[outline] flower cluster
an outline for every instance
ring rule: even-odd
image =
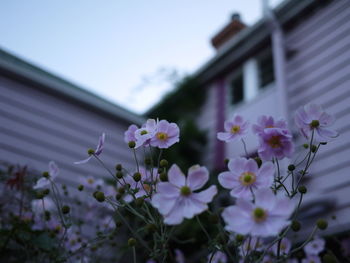
[[[179,141],[179,136],[180,132],[178,126],[174,123],[170,123],[166,120],[158,120],[150,119],[140,128],[133,124],[129,126],[128,130],[125,132],[124,137],[125,142],[129,144],[131,142],[135,143],[135,148],[142,146],[148,146],[157,147],[161,149],[168,148]]]
[[[224,131],[217,133],[217,139],[228,143],[239,140],[243,143],[244,156],[230,156],[227,160],[227,170],[211,174],[205,166],[192,165],[185,175],[176,163],[169,164],[162,152],[181,140],[178,126],[165,120],[148,119],[141,127],[131,124],[123,135],[135,161],[135,166],[117,164],[114,171],[104,163],[102,154],[105,142],[105,134],[100,135],[96,149],[89,149],[87,158],[74,164],[85,164],[94,157],[110,176],[109,181],[90,175],[83,175],[78,180],[79,185],[73,190],[64,185],[58,187],[59,167],[51,161],[47,170],[38,180],[29,180],[29,185],[25,185],[27,169],[20,169],[14,173],[2,184],[0,175],[0,190],[1,233],[10,243],[1,242],[1,249],[7,253],[17,247],[29,242],[34,244],[35,253],[28,252],[32,261],[49,262],[53,258],[59,262],[86,262],[131,261],[129,253],[123,254],[128,246],[132,252],[133,262],[175,262],[180,263],[205,261],[210,263],[247,262],[267,263],[274,262],[321,262],[322,256],[333,257],[325,247],[325,239],[315,236],[316,230],[326,230],[328,223],[320,219],[305,241],[298,245],[289,231],[299,232],[301,225],[297,218],[307,188],[301,184],[322,143],[336,137],[337,133],[328,127],[334,119],[315,104],[310,104],[297,110],[295,122],[301,134],[309,140],[302,161],[291,161],[294,150],[293,136],[285,120],[262,115],[252,125],[240,115],[236,114],[224,123]],[[257,137],[256,154],[247,151],[245,137],[250,130]],[[187,244],[207,248],[205,253],[193,251],[189,262],[186,250],[180,250],[178,246],[186,248]],[[44,257],[36,251],[49,251],[48,261],[40,261]],[[200,246],[194,243],[203,240],[197,232],[203,232],[204,239]],[[287,167],[279,164],[282,159],[291,163]],[[108,249],[115,258],[106,258]],[[303,259],[298,252],[303,249]],[[118,250],[117,255],[111,252]],[[122,239],[128,240],[123,244]],[[141,256],[142,261],[136,259]]]

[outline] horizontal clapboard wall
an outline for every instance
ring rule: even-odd
[[[330,224],[330,231],[342,231],[350,228],[350,190],[350,179],[349,175],[350,163],[350,35],[350,1],[345,0],[333,1],[328,5],[319,9],[286,34],[286,41],[295,50],[295,55],[287,61],[287,69],[289,108],[291,113],[295,112],[299,107],[310,102],[314,102],[323,106],[326,111],[335,116],[336,121],[333,127],[340,133],[339,137],[322,148],[310,171],[310,177],[307,182],[310,193],[305,201],[316,202],[320,199],[333,201],[333,205],[329,212],[328,216],[337,215],[337,219]],[[299,137],[297,144],[304,143],[303,139]]]
[[[105,131],[106,135],[105,148],[101,158],[109,168],[113,169],[116,163],[122,163],[125,167],[130,168],[135,167],[132,153],[123,140],[124,132],[131,123],[127,120],[111,118],[74,102],[45,92],[41,89],[37,89],[35,85],[12,79],[5,75],[0,77],[0,160],[13,164],[27,165],[32,169],[39,171],[47,170],[48,161],[54,160],[61,169],[61,180],[70,185],[77,185],[80,176],[87,176],[108,177],[107,173],[95,160],[83,165],[74,165],[73,162],[87,158],[87,148],[95,148],[100,135]]]

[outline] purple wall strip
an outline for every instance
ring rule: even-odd
[[[225,143],[216,139],[216,136],[217,132],[220,132],[224,130],[225,112],[226,101],[225,98],[226,96],[225,83],[224,79],[221,79],[216,82],[215,86],[216,94],[216,123],[215,144],[215,151],[214,168],[220,170],[224,168],[225,148]]]

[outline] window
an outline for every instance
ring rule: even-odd
[[[231,100],[232,104],[237,104],[243,101],[244,97],[244,87],[243,78],[243,74],[244,73],[240,72],[232,79],[231,84]]]
[[[271,50],[263,52],[261,55],[260,54],[257,58],[258,62],[259,82],[259,88],[262,89],[268,86],[268,84],[272,83],[274,80],[274,69],[273,58]]]

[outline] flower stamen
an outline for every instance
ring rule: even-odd
[[[258,207],[253,210],[253,217],[255,222],[259,223],[265,221],[267,217],[267,211],[266,211],[263,209],[259,207]]]
[[[273,148],[280,148],[282,145],[281,141],[281,137],[279,136],[273,136],[268,140],[268,144]]]
[[[191,190],[188,186],[184,186],[182,187],[181,187],[180,191],[181,195],[185,196],[189,196],[191,194]]]
[[[240,127],[239,125],[234,125],[233,127],[232,125],[231,132],[231,133],[235,134],[239,132],[241,128]]]
[[[156,135],[159,140],[165,140],[169,137],[168,136],[167,134],[162,132],[158,132],[157,135]]]
[[[243,172],[239,178],[240,181],[242,185],[247,186],[249,186],[253,184],[256,180],[256,175],[254,173],[250,172],[244,172],[244,174]]]

